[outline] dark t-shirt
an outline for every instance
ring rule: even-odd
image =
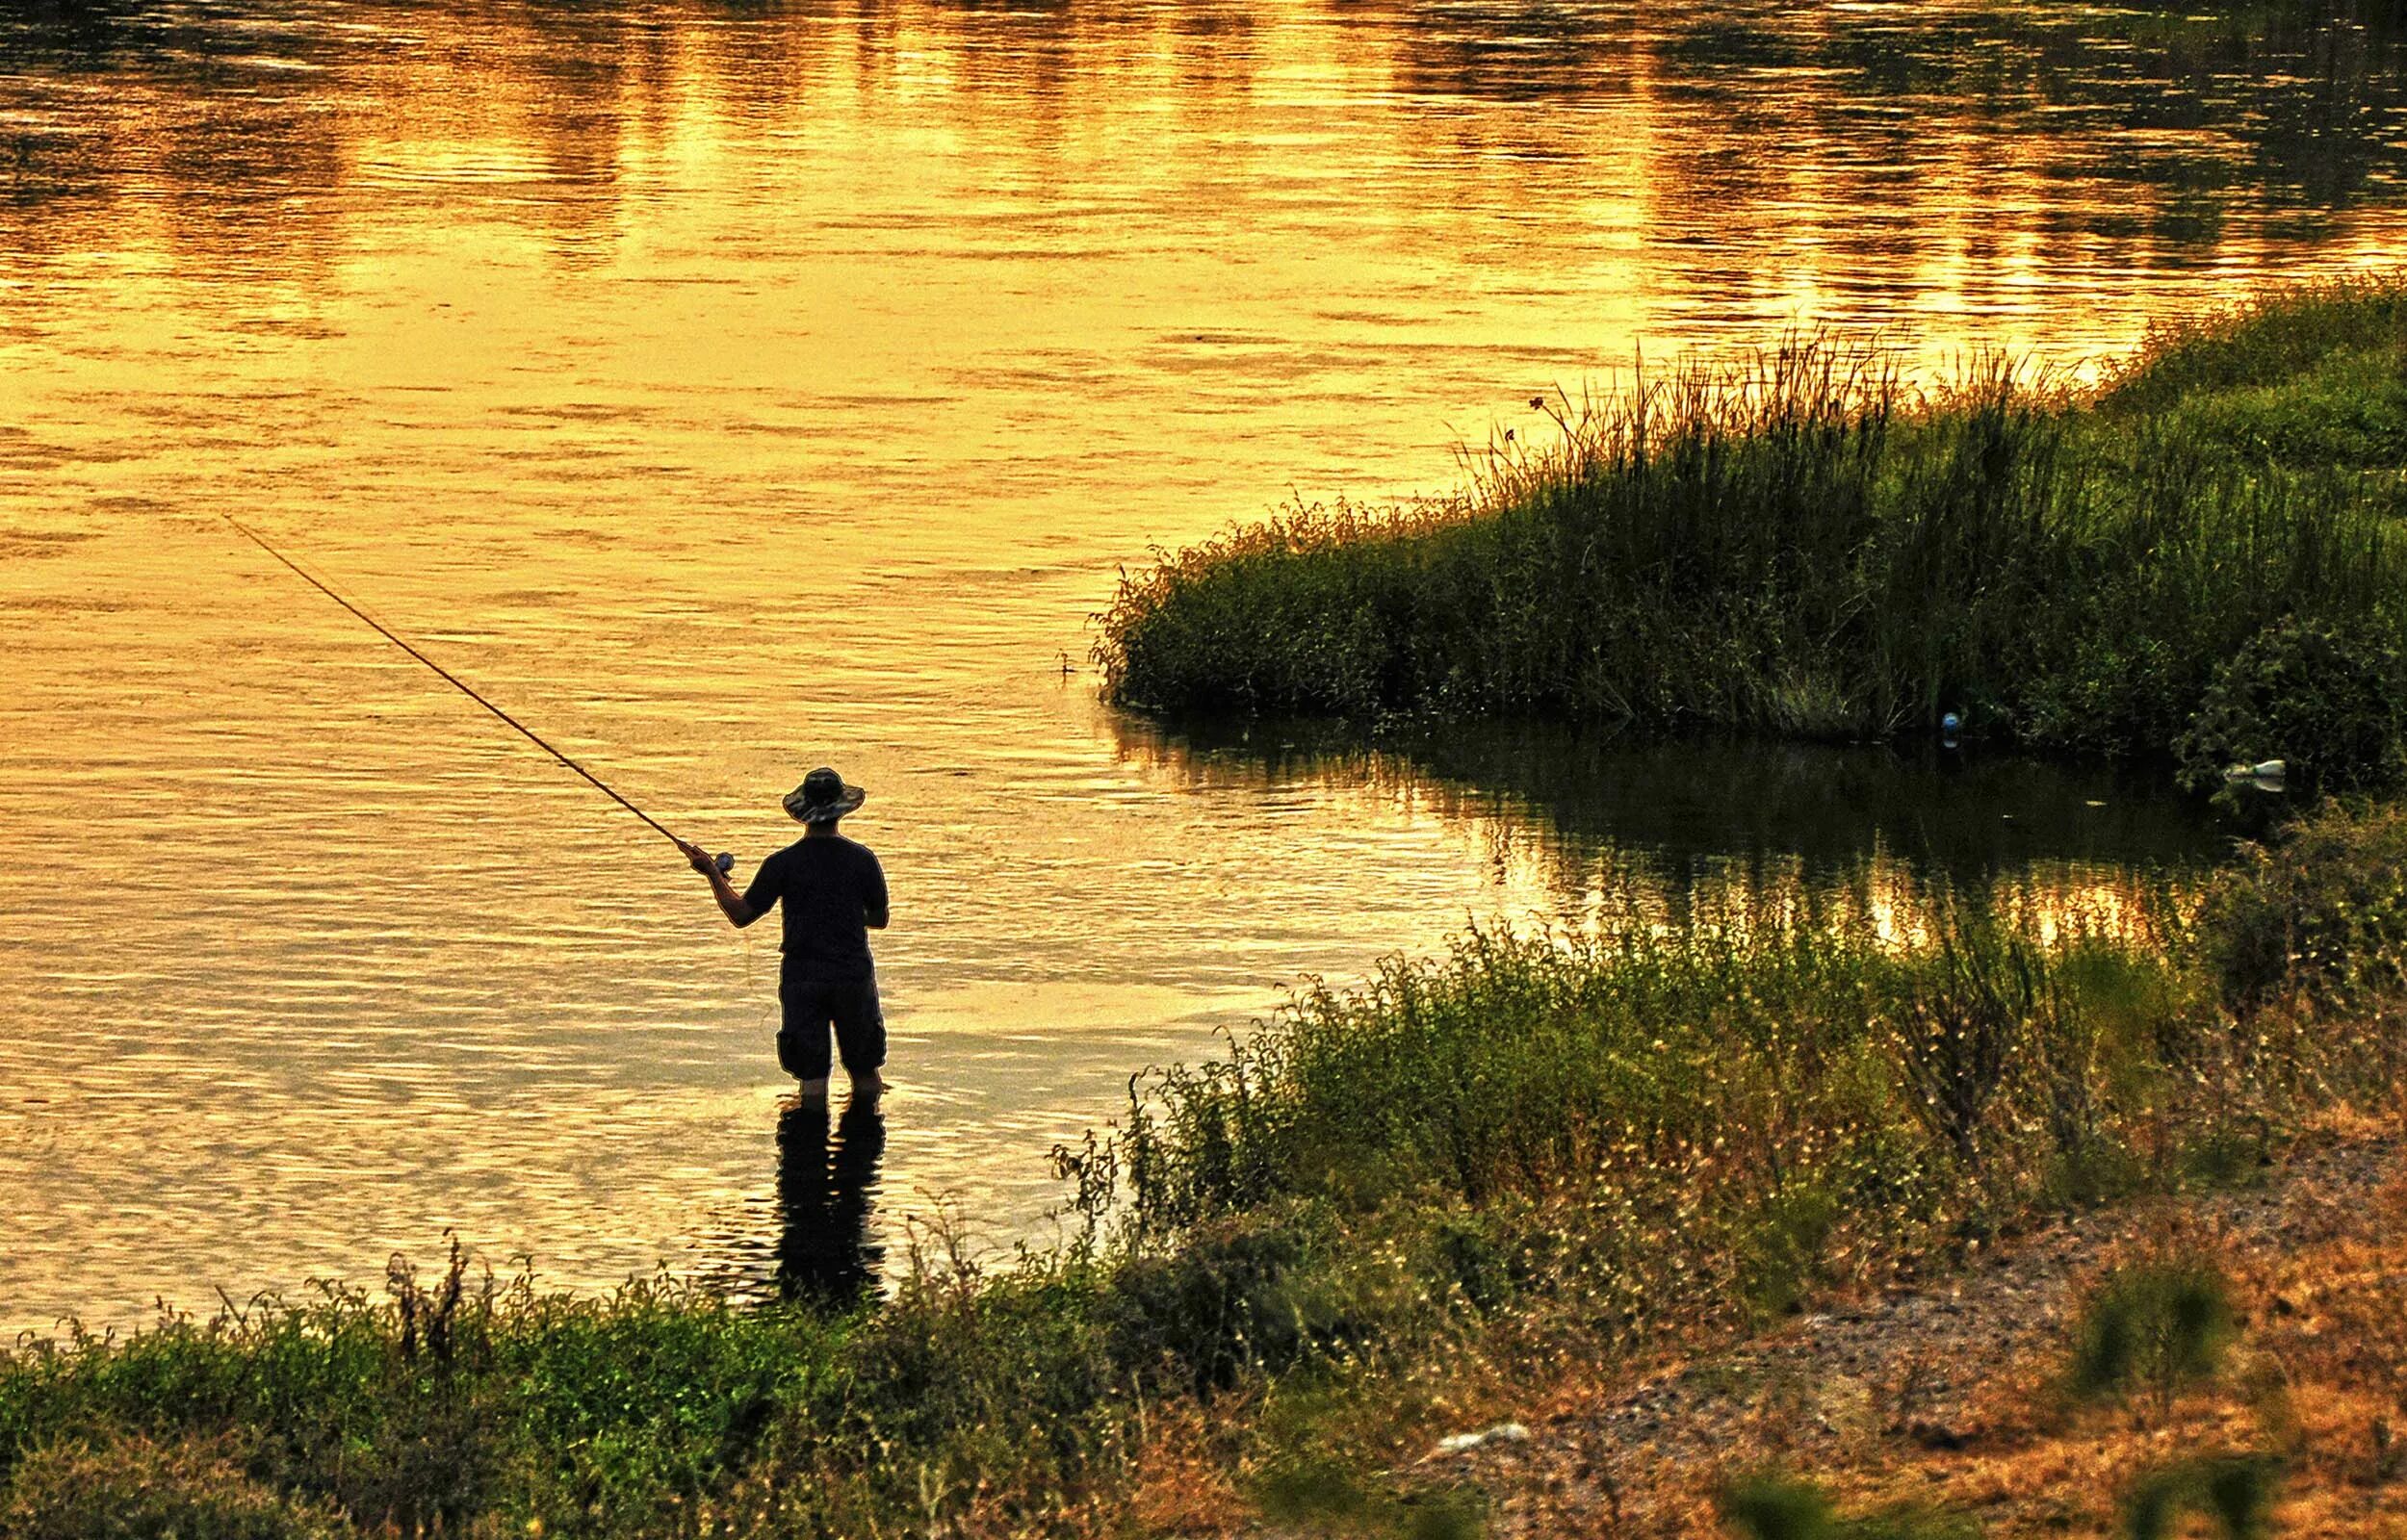
[[[867,934],[868,917],[885,920],[889,900],[883,872],[874,855],[863,845],[841,836],[806,837],[764,859],[743,896],[757,913],[784,901],[784,971],[790,976],[832,982],[865,979],[871,975],[872,963]]]

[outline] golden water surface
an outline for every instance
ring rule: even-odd
[[[896,920],[877,944],[896,1048],[875,1230],[952,1206],[990,1243],[1044,1232],[1048,1147],[1109,1115],[1132,1069],[1206,1047],[1307,973],[1359,977],[1385,950],[1430,950],[1471,918],[1553,916],[1602,901],[1600,871],[1782,879],[1925,851],[2063,896],[2110,894],[2132,862],[2202,848],[2183,815],[2110,779],[1805,754],[1611,752],[1537,733],[1375,753],[1127,722],[1099,706],[1084,654],[1117,568],[1285,500],[1444,491],[1458,441],[1544,426],[1526,398],[1684,347],[1741,348],[1800,322],[1875,328],[1928,368],[1991,342],[2078,362],[2262,280],[2375,266],[2407,249],[2398,38],[2381,25],[2184,19],[2180,8],[1772,0],[945,4],[125,4],[10,10],[0,48],[0,1328],[117,1323],[327,1276],[373,1282],[394,1249],[430,1258],[446,1231],[556,1283],[597,1288],[656,1266],[760,1281],[779,1242],[770,937],[733,936],[667,845],[235,537],[219,514],[253,522],[679,830],[753,863],[792,833],[775,799],[820,760],[871,789],[854,831],[886,860]]]

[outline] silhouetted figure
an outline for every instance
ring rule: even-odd
[[[859,1303],[876,1289],[885,1248],[872,1240],[870,1219],[885,1140],[885,1121],[876,1097],[856,1095],[849,1100],[830,1138],[830,1110],[825,1100],[806,1097],[781,1111],[778,1133],[781,1235],[777,1250],[779,1294],[787,1301],[840,1311]]]
[[[829,767],[819,767],[783,800],[787,812],[805,826],[805,837],[764,859],[744,893],[735,891],[726,867],[697,844],[677,841],[696,871],[706,877],[723,915],[738,928],[748,927],[783,901],[785,917],[780,988],[782,1025],[776,1041],[780,1064],[796,1078],[806,1100],[826,1097],[831,1070],[830,1030],[858,1099],[882,1092],[887,1035],[867,933],[889,925],[889,894],[881,865],[871,851],[838,833],[839,821],[861,807],[867,794]]]

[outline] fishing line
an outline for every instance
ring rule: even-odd
[[[630,811],[661,835],[683,848],[684,841],[570,756],[561,751],[324,581],[315,576],[243,523],[220,511],[220,517],[251,543],[500,720]],[[722,871],[733,869],[732,856],[717,857]]]

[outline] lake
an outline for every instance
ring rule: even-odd
[[[1876,335],[1928,373],[1993,346],[2073,370],[2258,283],[2376,267],[2407,248],[2407,69],[2397,26],[2370,4],[2241,8],[2244,20],[2059,4],[611,4],[161,3],[15,7],[0,42],[0,1330],[117,1326],[331,1277],[374,1287],[395,1250],[431,1262],[449,1230],[496,1266],[587,1289],[663,1268],[757,1290],[796,1271],[891,1267],[917,1224],[954,1222],[990,1247],[1050,1234],[1048,1149],[1109,1116],[1144,1065],[1205,1052],[1310,975],[1340,981],[1484,923],[1567,924],[1630,898],[1668,907],[1720,882],[1847,885],[1893,908],[1936,877],[2002,882],[2042,903],[2089,908],[2212,859],[2221,836],[2143,774],[2012,763],[1966,751],[1640,744],[1536,726],[1369,744],[1320,729],[1143,722],[1102,708],[1085,652],[1119,568],[1286,501],[1444,494],[1463,445],[1549,429],[1528,398],[1624,378],[1635,358],[1749,349],[1800,325]],[[730,933],[674,850],[235,536],[221,513],[248,521],[682,833],[754,864],[795,833],[776,799],[820,761],[870,789],[852,831],[886,860],[896,918],[878,943],[898,1084],[877,1130],[807,1129],[780,1112],[769,933]],[[815,1226],[870,1255],[794,1257]]]

